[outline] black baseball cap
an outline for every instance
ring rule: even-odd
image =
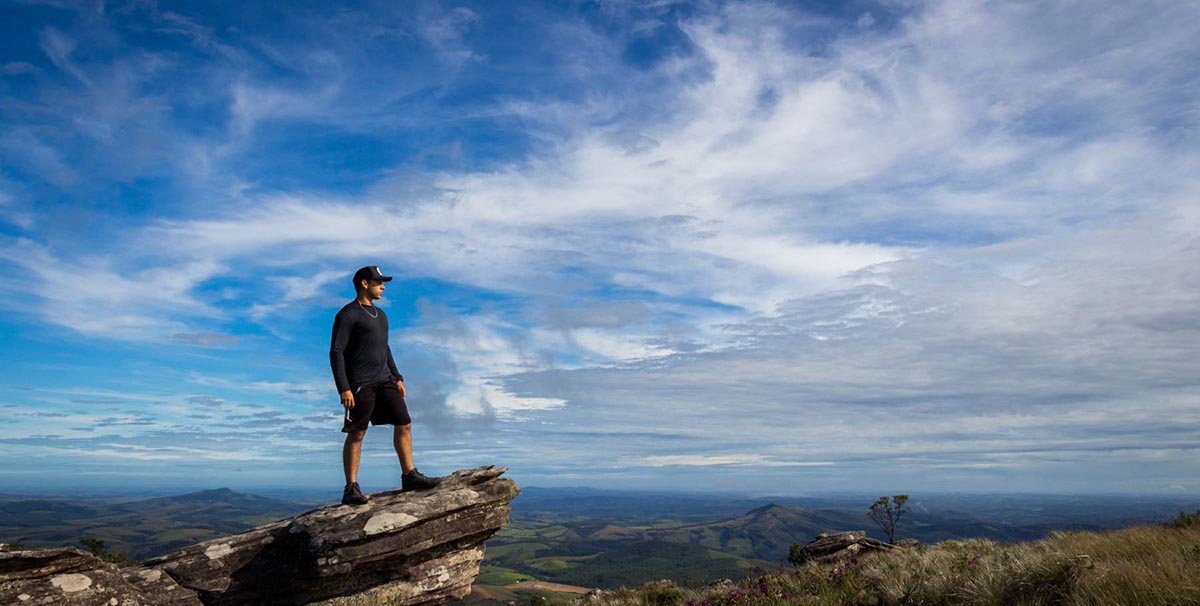
[[[353,282],[356,286],[363,280],[376,280],[384,282],[391,281],[393,277],[383,275],[378,266],[364,266],[356,271],[353,278]]]

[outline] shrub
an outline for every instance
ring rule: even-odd
[[[642,591],[646,606],[674,606],[683,602],[684,592],[677,587],[661,584],[653,583],[644,587]]]
[[[1200,509],[1195,512],[1190,514],[1180,511],[1176,518],[1164,524],[1165,527],[1182,528],[1200,528]]]
[[[787,561],[797,567],[802,566],[811,559],[811,555],[804,550],[803,546],[799,543],[795,543],[790,546]]]
[[[114,553],[107,550],[105,544],[105,540],[94,538],[86,537],[79,540],[79,543],[95,556],[97,559],[123,567],[133,565],[137,565],[142,563],[122,553]]]

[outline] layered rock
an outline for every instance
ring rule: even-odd
[[[89,553],[73,548],[26,550],[0,544],[0,604],[11,605],[30,604],[51,604],[67,606],[203,606],[196,594],[181,587],[160,571],[137,567],[118,569],[115,565],[101,561]]]
[[[498,477],[507,469],[488,466],[453,473],[433,490],[403,493],[397,490],[372,494],[367,506],[328,506],[238,534],[203,542],[148,561],[145,566],[119,570],[76,549],[12,552],[23,556],[0,553],[0,604],[43,603],[46,597],[59,598],[57,603],[86,606],[105,604],[199,606],[320,604],[326,606],[374,605],[429,606],[467,595],[483,558],[483,543],[508,522],[509,503],[520,492],[512,481]]]
[[[901,547],[914,547],[919,543],[914,539],[905,539],[892,544],[867,537],[866,532],[860,530],[837,533],[822,533],[803,547],[802,551],[808,558],[819,559],[830,559],[842,556],[853,556],[873,550],[886,551]]]

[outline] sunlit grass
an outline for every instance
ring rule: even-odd
[[[982,539],[951,541],[916,548],[866,554],[831,562],[810,561],[799,567],[740,582],[694,589],[657,586],[607,593],[598,598],[598,606],[854,606],[901,605],[954,606],[1098,606],[1102,605],[1157,606],[1200,606],[1200,513],[1182,517],[1172,526],[1139,526],[1100,532],[1054,532],[1042,540],[1011,544]]]

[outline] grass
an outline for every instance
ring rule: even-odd
[[[463,600],[448,603],[448,606],[493,606],[512,602],[519,606],[531,606],[535,602],[547,606],[573,606],[577,594],[535,589],[511,589],[499,586],[482,586],[476,585],[476,587],[485,590],[491,596],[485,598],[477,592],[473,592]]]
[[[561,558],[552,557],[536,559],[529,563],[529,566],[540,571],[549,572],[566,569],[571,566]]]
[[[534,538],[539,536],[537,529],[522,528],[510,527],[501,528],[495,536],[505,538]]]
[[[521,542],[519,543],[504,544],[493,546],[487,546],[487,555],[492,559],[504,557],[513,557],[525,560],[529,560],[537,557],[538,552],[549,548],[546,544],[537,542]]]
[[[476,583],[484,585],[490,585],[501,586],[521,580],[532,579],[531,575],[505,568],[485,563],[481,567],[480,572],[476,579]]]
[[[606,594],[596,606],[996,606],[1200,606],[1200,511],[1162,527],[1140,526],[1097,532],[1054,532],[1042,540],[1011,544],[982,539],[947,541],[933,545],[887,552],[875,552],[831,562],[810,561],[799,567],[727,585],[665,592],[662,587],[623,590]]]
[[[728,541],[725,546],[725,549],[749,556],[754,553],[753,546],[749,538],[735,538]]]

